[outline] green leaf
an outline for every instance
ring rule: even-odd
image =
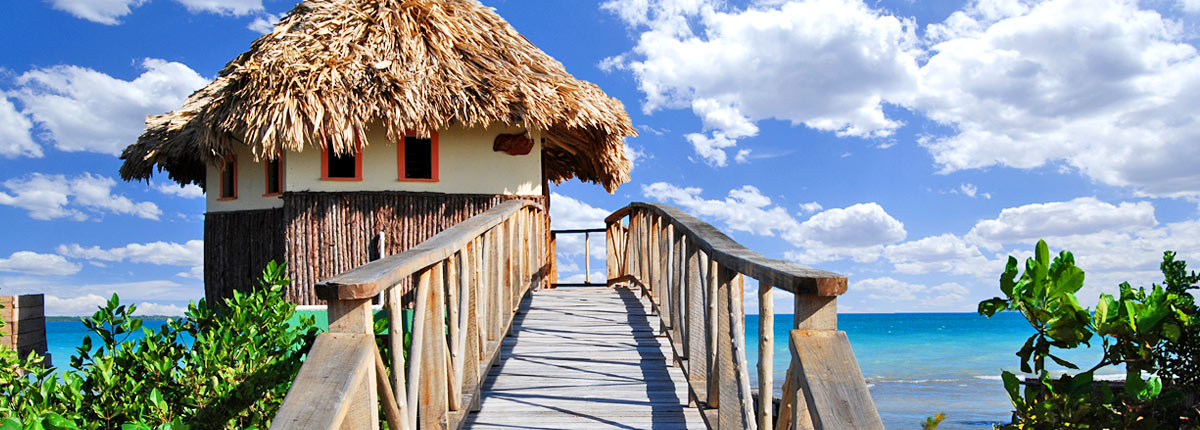
[[[1013,298],[1013,288],[1015,284],[1015,278],[1017,274],[1018,261],[1013,256],[1009,256],[1007,262],[1005,269],[1000,278],[1000,290],[1009,298]]]
[[[1181,332],[1181,330],[1179,326],[1173,323],[1165,323],[1163,326],[1162,335],[1166,338],[1172,342],[1178,342]]]
[[[1077,370],[1078,368],[1077,366],[1063,359],[1052,354],[1048,354],[1046,355],[1056,363],[1064,367]]]
[[[9,417],[0,422],[0,430],[22,430],[22,426],[20,421],[16,418]]]
[[[1046,278],[1050,265],[1050,260],[1048,246],[1044,240],[1039,240],[1035,249],[1035,258],[1038,265],[1036,274],[1036,278],[1040,280]]]
[[[1048,295],[1052,298],[1067,294],[1073,294],[1083,287],[1085,275],[1083,271],[1077,267],[1073,266],[1068,266],[1063,270],[1058,279],[1054,283],[1052,288]]]
[[[1116,302],[1111,295],[1105,294],[1101,294],[1096,310],[1093,316],[1093,325],[1098,329],[1103,324],[1109,321],[1109,319],[1115,316]]]
[[[986,317],[991,317],[1006,308],[1008,303],[1007,300],[997,297],[982,301],[978,305],[978,313]]]
[[[1018,378],[1012,373],[1007,371],[1003,371],[1001,376],[1006,390],[1007,391],[1012,402],[1019,410],[1020,407],[1019,402],[1022,398],[1019,393],[1020,383]]]

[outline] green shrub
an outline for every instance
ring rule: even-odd
[[[190,304],[184,318],[169,320],[156,331],[143,328],[141,319],[131,316],[137,307],[121,305],[116,294],[83,324],[91,331],[70,361],[73,369],[56,376],[53,369],[41,369],[38,357],[19,358],[10,350],[0,348],[0,396],[0,430],[34,428],[150,430],[266,428],[277,411],[317,333],[311,318],[301,318],[298,327],[288,324],[296,309],[282,298],[282,288],[290,284],[284,265],[270,263],[251,294],[236,293],[221,306],[209,306],[204,300]],[[139,339],[129,339],[138,330],[144,335]],[[28,376],[18,376],[17,369],[29,372]]]
[[[1196,366],[1196,348],[1200,341],[1196,318],[1200,315],[1189,291],[1200,277],[1186,274],[1184,261],[1174,261],[1175,254],[1167,251],[1161,267],[1168,287],[1134,288],[1127,283],[1121,283],[1119,297],[1101,294],[1094,312],[1079,305],[1075,294],[1084,284],[1084,271],[1076,267],[1072,253],[1063,250],[1052,262],[1045,241],[1038,241],[1034,257],[1027,260],[1023,273],[1017,278],[1017,260],[1010,256],[1000,280],[1000,289],[1005,295],[980,302],[978,312],[989,317],[1000,311],[1015,310],[1024,316],[1035,331],[1017,353],[1022,372],[1038,375],[1036,382],[1021,389],[1021,382],[1014,373],[1002,372],[1004,384],[1015,409],[1013,422],[1005,428],[1176,428],[1195,425],[1196,410],[1182,403],[1184,392],[1195,392]],[[1064,367],[1079,370],[1078,366],[1059,357],[1053,352],[1091,344],[1095,337],[1101,340],[1102,359],[1087,371],[1051,378],[1044,365],[1047,358]],[[1125,366],[1126,376],[1123,390],[1114,394],[1107,382],[1094,383],[1094,372],[1107,366]],[[1143,372],[1156,375],[1143,379]]]

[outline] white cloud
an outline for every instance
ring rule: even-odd
[[[56,251],[61,255],[74,258],[112,262],[120,262],[145,263],[159,265],[186,266],[201,266],[203,262],[203,240],[191,240],[184,243],[167,242],[133,243],[118,248],[103,249],[97,246],[85,248],[78,244],[60,245]]]
[[[51,295],[45,295],[45,311],[47,315],[56,316],[87,316],[93,314],[100,308],[106,305],[108,298],[93,294],[69,298],[62,298]],[[181,316],[186,312],[186,308],[176,305],[147,302],[135,303],[137,308],[133,314],[146,316],[151,315]],[[129,304],[123,300],[122,303]]]
[[[274,31],[275,26],[282,18],[283,14],[265,14],[255,18],[247,27],[250,30],[262,34],[267,34]]]
[[[91,69],[75,66],[58,66],[33,70],[20,75],[16,80],[19,88],[10,93],[24,104],[24,113],[30,115],[41,129],[46,130],[40,137],[54,143],[57,148],[64,151],[89,151],[116,155],[127,146],[134,143],[144,128],[144,122],[147,115],[164,113],[179,107],[188,95],[209,82],[182,63],[148,58],[141,63],[146,72],[131,81],[124,81]]]
[[[1200,195],[1200,172],[1193,167],[1200,158],[1200,123],[1196,113],[1200,105],[1200,56],[1178,24],[1129,0],[1052,0],[1031,5],[982,1],[930,28],[932,56],[921,69],[919,94],[910,105],[934,120],[954,128],[955,134],[926,138],[924,144],[944,173],[999,165],[1027,169],[1060,162],[1100,183],[1128,187],[1146,195],[1175,197]]]
[[[645,96],[643,110],[690,109],[705,129],[686,136],[698,156],[713,166],[725,165],[739,139],[757,134],[757,121],[773,118],[844,136],[884,137],[904,125],[884,113],[885,105],[903,106],[953,130],[919,139],[943,173],[998,166],[1026,169],[1048,166],[1152,197],[1200,198],[1200,144],[1200,56],[1185,17],[1165,17],[1133,0],[975,0],[940,23],[927,25],[924,40],[915,36],[915,21],[873,9],[860,0],[757,1],[741,11],[716,0],[610,0],[603,5],[636,31],[633,51],[605,60],[609,70],[629,70]],[[1172,2],[1185,12],[1200,12],[1197,0]]]
[[[164,194],[177,196],[179,197],[191,199],[204,197],[204,190],[195,184],[189,184],[181,186],[174,183],[161,183],[153,186],[154,189]]]
[[[204,279],[204,269],[202,265],[197,265],[191,267],[188,271],[184,272],[180,272],[175,275],[179,277],[202,280]]]
[[[883,255],[894,267],[896,272],[904,274],[922,274],[938,272],[942,273],[975,275],[984,278],[989,278],[1003,270],[1002,263],[996,264],[988,260],[978,248],[951,234],[927,237],[919,240],[888,246],[884,250]]]
[[[589,229],[605,227],[604,219],[612,212],[602,208],[597,208],[578,200],[556,193],[551,194],[551,227],[556,230],[571,229]],[[566,234],[557,236],[556,249],[559,256],[583,255],[585,239],[584,234]],[[592,233],[587,241],[594,268],[596,260],[603,261],[606,255],[605,243],[606,237],[604,233]]]
[[[0,91],[0,157],[13,158],[24,156],[39,158],[43,156],[41,148],[38,144],[34,142],[31,135],[32,123],[28,117],[18,112],[12,102]]]
[[[856,204],[845,208],[834,208],[815,214],[797,228],[787,233],[784,237],[804,250],[785,253],[787,258],[806,264],[811,264],[845,258],[850,258],[858,262],[869,262],[877,260],[886,245],[903,240],[907,234],[902,223],[892,217],[876,202]]]
[[[147,2],[149,0],[48,0],[54,8],[68,13],[76,17],[103,24],[112,25],[119,24],[118,18],[129,14],[135,8]]]
[[[817,202],[812,202],[804,203],[799,205],[801,215],[802,214],[808,214],[816,212],[822,210],[823,206]]]
[[[771,200],[754,187],[748,185],[730,191],[727,198],[723,200],[707,200],[700,197],[701,188],[681,188],[665,182],[659,182],[642,186],[643,196],[679,206],[685,211],[695,216],[720,220],[733,230],[749,232],[761,236],[770,236],[797,228],[798,224],[783,208],[771,205]]]
[[[1083,197],[1069,201],[1032,204],[1003,209],[997,218],[978,222],[966,236],[968,240],[993,250],[1001,243],[1030,242],[1044,237],[1081,235],[1101,231],[1121,232],[1151,227],[1157,224],[1151,202],[1122,202],[1117,205],[1103,202],[1093,197]]]
[[[27,251],[20,251],[12,254],[7,258],[0,258],[0,271],[39,275],[71,275],[79,272],[83,266],[68,261],[61,256],[52,254],[43,254]]]
[[[973,311],[976,303],[973,298],[968,300],[969,289],[957,283],[949,282],[931,286],[899,280],[889,277],[878,277],[861,280],[850,280],[848,291],[844,297],[850,299],[863,296],[883,307],[871,306],[874,311],[893,312],[906,310],[919,305],[923,311]]]
[[[558,193],[551,193],[551,229],[581,229],[604,228],[604,219],[612,212],[606,209],[594,207],[586,203]]]
[[[663,182],[643,186],[643,196],[675,205],[700,218],[714,219],[723,223],[731,230],[748,232],[760,236],[779,236],[798,248],[785,254],[788,258],[807,264],[849,257],[861,262],[873,261],[879,257],[884,245],[903,240],[906,234],[903,224],[891,217],[882,207],[875,203],[856,204],[845,208],[836,208],[817,213],[804,222],[799,222],[783,208],[775,205],[755,187],[747,185],[730,191],[724,200],[710,200],[701,198],[702,188],[683,188]]]
[[[196,300],[204,296],[203,283],[195,282],[183,283],[167,280],[156,280],[98,284],[88,283],[86,279],[71,279],[61,283],[49,282],[48,278],[35,276],[23,277],[0,277],[0,290],[6,295],[45,294],[47,302],[47,313],[54,315],[81,315],[82,313],[51,312],[50,296],[65,300],[92,295],[106,299],[116,292],[124,303],[137,303],[150,302],[163,304],[186,303],[190,300]],[[85,313],[90,315],[94,309]]]
[[[612,0],[601,7],[615,13],[631,27],[641,32],[632,53],[605,60],[609,70],[631,70],[646,97],[643,107],[648,113],[663,108],[690,108],[711,132],[708,136],[696,133],[687,136],[698,154],[713,165],[725,165],[725,150],[737,144],[735,140],[759,133],[755,121],[774,118],[843,136],[877,137],[889,135],[903,124],[884,115],[883,104],[905,100],[916,86],[919,39],[915,36],[915,22],[882,14],[855,0],[821,0],[778,2],[762,2],[745,10],[722,10],[721,2],[706,0]]]
[[[27,210],[31,218],[42,220],[69,218],[81,221],[95,215],[106,213],[137,216],[141,218],[157,220],[162,211],[153,202],[136,202],[122,195],[112,195],[112,189],[117,183],[111,178],[87,173],[71,178],[61,175],[46,175],[39,173],[33,173],[23,178],[6,180],[3,184],[12,194],[0,192],[0,205],[13,206]]]
[[[1178,4],[1180,8],[1189,13],[1200,13],[1200,0],[1179,0]]]
[[[251,13],[263,11],[262,0],[175,0],[179,3],[183,5],[192,13],[205,12],[227,15],[243,16]]]

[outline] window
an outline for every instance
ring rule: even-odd
[[[323,148],[322,157],[322,180],[343,180],[356,181],[362,179],[362,151],[361,146],[355,154],[338,154],[327,146]]]
[[[423,181],[434,182],[438,181],[438,136],[435,131],[432,137],[419,137],[411,135],[405,137],[398,147],[398,168],[400,181]]]
[[[265,162],[265,191],[263,195],[265,197],[281,195],[283,190],[283,170],[282,155],[273,160],[269,160]]]
[[[237,198],[237,180],[236,157],[229,157],[224,160],[220,168],[220,192],[218,200],[232,200]]]

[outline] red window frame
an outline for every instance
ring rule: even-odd
[[[238,173],[236,156],[229,156],[224,159],[218,171],[219,175],[218,201],[227,201],[237,199],[238,189]],[[225,176],[226,169],[232,169],[232,196],[224,196],[225,186]]]
[[[321,165],[321,180],[326,181],[361,181],[363,176],[362,167],[362,158],[363,150],[361,145],[359,145],[355,154],[355,176],[350,178],[342,177],[329,177],[329,145],[322,146]]]
[[[263,197],[271,197],[283,195],[284,187],[284,158],[281,153],[276,159],[277,163],[278,187],[278,192],[271,192],[269,188],[271,171],[270,172],[271,160],[264,160],[264,192]]]
[[[431,178],[406,178],[405,147],[405,140],[403,137],[397,144],[397,153],[398,181],[405,182],[439,182],[439,135],[437,131],[433,131],[430,137],[431,141],[430,155],[431,159]],[[425,136],[418,136],[413,132],[410,131],[405,133],[405,138],[410,137],[415,137],[420,138]]]

